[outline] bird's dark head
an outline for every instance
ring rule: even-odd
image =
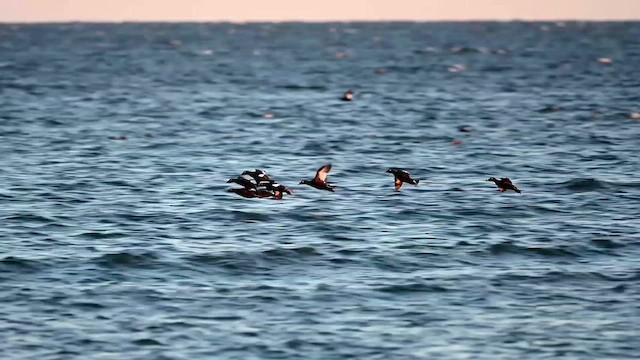
[[[491,177],[485,181],[490,181],[497,182],[498,180],[494,177]]]
[[[307,180],[303,180],[298,184],[302,184],[306,185],[311,183],[311,182]]]
[[[226,182],[229,183],[235,182],[234,181],[234,179],[230,179]]]
[[[249,175],[249,171],[243,171],[241,175]]]
[[[386,173],[393,173],[393,169],[392,168],[388,168],[390,169],[386,170]]]

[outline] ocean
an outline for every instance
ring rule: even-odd
[[[0,24],[0,343],[1,359],[493,359],[636,359],[640,353],[640,157],[640,78],[640,22],[464,23],[235,23]],[[227,180],[257,167],[294,191],[280,200],[243,198],[227,191]],[[335,194],[298,184],[328,162],[333,166],[328,180],[337,186]],[[395,191],[389,167],[403,167],[422,182]],[[523,194],[500,192],[488,177],[509,177]],[[339,101],[343,92],[353,89],[354,102]]]

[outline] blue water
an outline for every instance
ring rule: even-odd
[[[9,359],[634,359],[640,354],[640,156],[640,122],[629,115],[640,110],[640,23],[569,23],[313,24],[111,24],[0,25],[0,356]],[[262,168],[295,192],[283,200],[245,199],[226,192],[226,179],[253,168]],[[326,162],[334,164],[329,178],[338,188],[334,194],[298,184]],[[389,167],[404,167],[422,182],[395,193]],[[523,193],[500,193],[487,177],[510,177]],[[355,102],[338,101],[347,88],[355,91]],[[465,124],[472,132],[457,131]]]

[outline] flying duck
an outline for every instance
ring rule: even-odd
[[[274,192],[266,189],[257,189],[256,191],[257,197],[262,198],[274,197]]]
[[[304,180],[299,183],[302,184],[308,185],[320,190],[325,190],[329,191],[334,192],[335,186],[329,185],[327,181],[328,174],[332,168],[332,164],[326,164],[317,170],[316,174],[313,180],[309,181],[310,180]]]
[[[241,188],[243,189],[235,188],[231,188],[227,190],[227,192],[231,192],[246,198],[253,198],[258,197],[258,194],[257,194],[255,189]]]
[[[278,183],[273,180],[268,180],[270,181],[264,181],[259,184],[259,186],[264,186],[267,190],[275,192],[288,193],[286,194],[292,195],[292,191],[283,185]]]
[[[386,172],[394,175],[395,191],[399,191],[403,184],[404,183],[408,183],[417,186],[420,180],[416,178],[416,180],[412,179],[410,173],[405,170],[398,168],[389,168]]]
[[[485,181],[493,181],[498,187],[500,192],[504,192],[508,190],[512,190],[518,193],[521,193],[521,189],[520,191],[512,182],[509,178],[502,178],[499,180],[493,177],[491,177]]]
[[[281,200],[283,197],[283,193],[282,191],[274,190],[273,193],[273,198],[275,198],[277,200]]]
[[[229,183],[235,183],[242,186],[246,189],[254,189],[256,188],[256,184],[255,184],[250,180],[241,176],[238,176],[240,177],[230,179],[226,182]]]
[[[260,183],[262,181],[266,181],[270,180],[270,179],[266,172],[262,170],[258,169],[255,169],[255,171],[245,171],[241,174],[243,175],[247,175],[253,178],[256,182],[256,183]]]

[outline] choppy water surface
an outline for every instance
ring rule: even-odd
[[[640,121],[629,117],[640,110],[640,23],[506,23],[408,24],[132,24],[0,25],[0,355],[14,359],[547,359],[625,359],[638,357],[640,318],[640,178]],[[244,199],[225,192],[227,179],[258,166],[295,191],[283,201]],[[335,194],[297,185],[327,161],[334,165],[330,178],[339,188]],[[422,180],[419,187],[406,186],[397,194],[386,168],[401,166]],[[487,177],[511,177],[524,194],[500,194]],[[356,102],[344,103],[337,99],[350,87],[356,92]],[[470,134],[457,131],[460,125],[470,126]],[[610,57],[612,65],[596,61]]]

